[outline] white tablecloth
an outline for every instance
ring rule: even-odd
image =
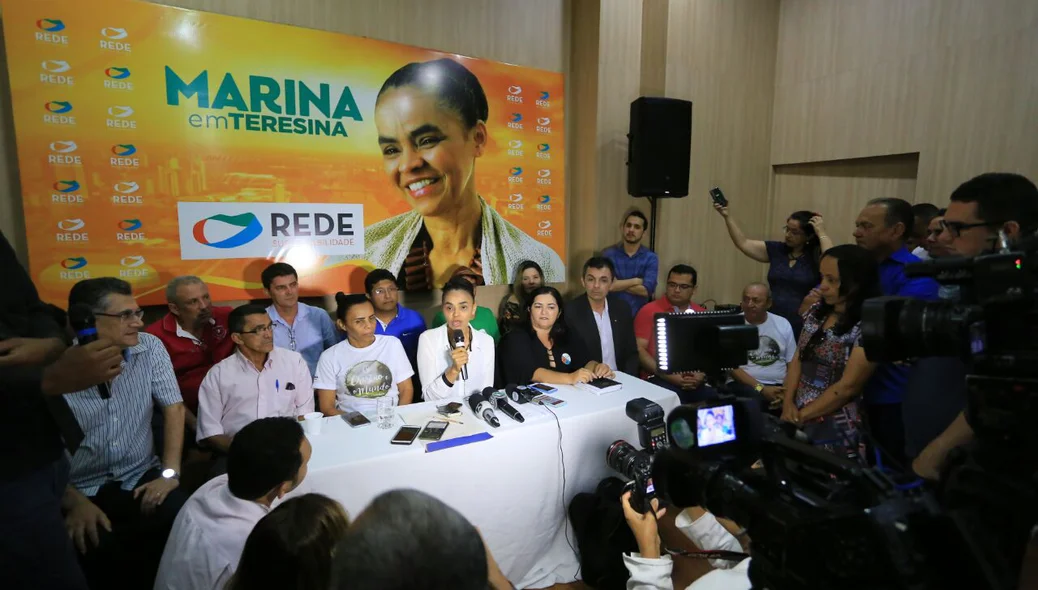
[[[322,433],[311,438],[313,449],[307,478],[300,490],[322,493],[339,501],[354,519],[376,495],[392,489],[413,488],[429,493],[458,510],[479,528],[505,575],[520,588],[538,588],[573,581],[577,574],[576,541],[568,521],[566,508],[576,493],[592,491],[601,479],[615,474],[605,464],[605,454],[610,443],[622,437],[638,447],[636,424],[626,416],[625,405],[630,399],[644,397],[661,405],[667,413],[680,403],[674,393],[625,374],[617,374],[624,389],[600,396],[562,385],[554,396],[567,401],[567,405],[556,410],[562,434],[549,410],[529,404],[515,405],[527,421],[518,424],[497,411],[502,427],[494,429],[482,423],[494,438],[428,454],[418,440],[408,447],[388,443],[399,427],[381,431],[375,424],[352,429],[338,417],[326,418]],[[405,416],[436,404],[429,402],[400,409]],[[466,403],[461,420],[468,424],[476,420]]]

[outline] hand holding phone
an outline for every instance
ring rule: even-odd
[[[710,195],[715,205],[719,205],[720,207],[724,208],[728,207],[728,202],[723,193],[719,187],[715,187],[710,190]]]

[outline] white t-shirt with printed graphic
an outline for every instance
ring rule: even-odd
[[[748,364],[740,367],[760,383],[767,385],[779,385],[783,383],[786,373],[786,365],[793,360],[796,350],[796,344],[790,322],[784,318],[768,312],[766,321],[757,326],[759,335],[759,345],[757,349],[748,351]]]
[[[318,361],[314,389],[336,390],[336,407],[343,411],[357,411],[371,415],[375,414],[377,398],[389,395],[398,401],[399,393],[397,384],[413,376],[413,370],[400,340],[392,336],[376,335],[374,343],[366,348],[354,348],[347,339],[325,350]]]

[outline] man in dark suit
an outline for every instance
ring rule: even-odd
[[[638,352],[634,334],[632,314],[629,305],[615,293],[610,293],[610,287],[615,279],[613,263],[606,257],[592,257],[584,264],[582,278],[586,293],[571,300],[566,304],[564,317],[568,328],[582,338],[592,359],[607,365],[615,371],[622,371],[631,375],[638,376]]]

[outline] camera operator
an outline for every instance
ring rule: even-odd
[[[0,292],[0,449],[0,541],[0,586],[7,588],[62,589],[86,589],[86,584],[65,526],[60,507],[69,467],[62,450],[62,433],[74,430],[76,425],[56,420],[57,416],[71,416],[61,398],[46,398],[81,390],[112,379],[120,373],[121,351],[109,341],[100,339],[88,345],[66,348],[63,326],[59,326],[47,306],[41,302],[31,279],[19,262],[5,236],[0,232],[0,270],[7,284]]]
[[[999,248],[1000,231],[1011,245],[1023,236],[1038,229],[1038,188],[1028,178],[1012,173],[985,173],[966,181],[953,192],[942,223],[943,230],[938,237],[938,242],[953,254],[966,257],[973,257]],[[915,473],[927,479],[938,479],[940,470],[949,452],[953,449],[973,440],[973,431],[968,423],[964,412],[960,411],[952,423],[920,452],[911,465]]]
[[[631,507],[630,500],[631,493],[627,491],[621,499],[625,517],[638,545],[639,553],[632,555],[624,555],[624,563],[631,575],[627,583],[628,590],[672,589],[671,577],[673,562],[670,556],[661,556],[661,541],[658,533],[657,520],[666,514],[666,508],[658,509],[658,500],[652,499],[652,510],[641,515]],[[711,551],[717,550],[743,552],[740,542],[713,515],[699,507],[691,507],[682,511],[675,520],[675,526],[702,550]],[[687,590],[749,590],[752,586],[748,574],[750,558],[737,562],[716,559],[709,562],[717,569],[706,574],[687,587]]]

